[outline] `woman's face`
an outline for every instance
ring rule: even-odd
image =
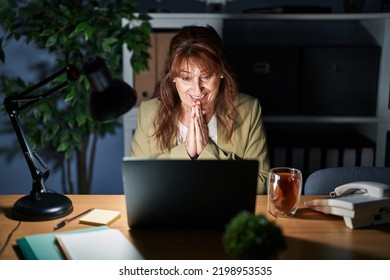
[[[190,107],[192,107],[194,103],[199,102],[201,103],[202,110],[206,112],[214,111],[216,97],[218,93],[221,76],[215,73],[211,74],[195,65],[186,63],[180,68],[179,76],[175,78],[175,82],[176,88],[181,100],[183,105]]]

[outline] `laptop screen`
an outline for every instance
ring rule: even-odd
[[[130,228],[191,229],[202,229],[223,228],[236,213],[245,210],[253,213],[255,208],[258,172],[258,162],[254,160],[166,160],[125,158],[122,163],[123,180],[127,211],[128,223]]]

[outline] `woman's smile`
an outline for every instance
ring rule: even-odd
[[[202,94],[204,95],[190,95],[190,96],[194,103],[195,101],[195,103],[198,102],[203,103],[207,98],[207,94]]]

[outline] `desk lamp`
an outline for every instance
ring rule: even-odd
[[[80,55],[81,65],[83,65],[81,72],[75,65],[69,63],[69,57],[73,51],[66,54],[66,64],[64,68],[22,92],[5,98],[3,104],[10,118],[13,127],[16,134],[32,177],[32,189],[30,193],[16,201],[13,208],[13,217],[19,220],[36,221],[50,220],[65,216],[69,214],[73,211],[73,206],[71,200],[66,196],[46,189],[44,184],[50,174],[50,170],[40,157],[30,147],[23,132],[19,116],[20,112],[26,109],[64,87],[70,83],[75,81],[83,74],[86,76],[92,89],[90,94],[89,105],[90,113],[92,118],[98,121],[108,121],[120,116],[129,110],[136,103],[136,96],[132,87],[131,87],[123,81],[112,78],[111,74],[104,60],[98,56],[94,56],[88,59],[83,63],[81,52],[75,51]],[[60,84],[41,94],[30,95],[33,91],[52,81],[57,77],[66,73],[66,80]]]

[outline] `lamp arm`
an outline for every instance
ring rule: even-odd
[[[50,174],[50,170],[36,152],[32,150],[28,142],[22,127],[19,116],[21,111],[46,98],[75,80],[79,77],[80,73],[77,68],[72,65],[69,65],[54,74],[16,95],[10,96],[5,98],[3,104],[8,114],[22,150],[33,180],[32,189],[30,195],[33,200],[40,200],[41,195],[39,194],[46,192],[44,184]],[[42,94],[39,95],[27,96],[31,93],[54,79],[64,73],[67,73],[67,80]],[[26,102],[22,104],[21,102]]]
[[[73,65],[69,65],[67,66],[48,77],[27,89],[15,95],[10,96],[6,97],[3,103],[5,105],[13,103],[18,103],[17,107],[12,107],[13,110],[20,112],[54,93],[67,85],[72,82],[78,79],[80,75],[80,71]],[[67,73],[67,80],[44,93],[43,94],[30,96],[28,95],[48,83],[52,81],[56,78],[65,73]],[[23,101],[27,101],[23,105],[19,104]]]
[[[39,194],[46,191],[44,184],[46,180],[50,174],[50,170],[44,162],[39,157],[36,152],[31,149],[26,138],[23,130],[22,130],[18,112],[14,112],[12,113],[8,113],[13,127],[18,139],[19,143],[28,166],[33,180],[31,195],[33,195],[39,201]]]

